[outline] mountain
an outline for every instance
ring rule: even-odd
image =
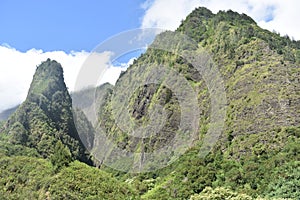
[[[159,34],[144,54],[139,57],[119,78],[114,87],[108,84],[96,88],[92,88],[72,94],[72,101],[65,85],[61,65],[49,59],[38,66],[26,100],[6,122],[0,138],[0,177],[0,199],[20,198],[63,199],[252,199],[279,199],[284,198],[299,199],[300,149],[300,66],[300,42],[260,28],[249,16],[231,11],[221,11],[216,14],[205,8],[200,7],[194,10],[182,23],[175,32],[168,31]],[[85,153],[86,149],[92,153],[92,158],[97,168],[76,161],[91,162]]]
[[[102,109],[103,105],[106,101],[108,95],[111,94],[113,86],[108,83],[106,83],[96,88],[89,88],[74,92],[71,94],[72,100],[73,112],[75,123],[76,128],[82,142],[90,153],[93,149],[95,142],[96,138],[95,137],[96,132],[95,131],[95,127],[97,124],[97,111]],[[97,159],[93,159],[94,164],[98,163]]]
[[[89,88],[74,92],[71,94],[73,107],[77,108],[84,112],[85,116],[91,116],[91,119],[90,119],[94,126],[96,125],[97,117],[95,112],[94,114],[94,110],[98,110],[101,109],[102,104],[106,101],[107,95],[112,92],[113,87],[110,83],[106,83],[101,85],[96,88]]]
[[[16,107],[15,107],[8,109],[5,110],[0,113],[0,121],[4,121],[8,119],[11,114],[15,112],[18,107],[17,105]]]
[[[0,174],[1,178],[0,185],[0,199],[114,199],[137,199],[137,192],[129,185],[123,181],[118,180],[107,173],[89,165],[93,164],[85,149],[89,147],[87,144],[93,136],[89,134],[85,141],[83,136],[79,135],[75,126],[72,108],[72,101],[64,82],[63,74],[63,70],[60,64],[53,60],[48,59],[47,61],[41,63],[37,68],[26,99],[9,118],[6,122],[0,124],[4,129],[0,131]],[[79,121],[85,116],[75,111],[74,112],[76,124],[81,124],[84,128],[88,127],[85,121]]]
[[[9,119],[5,125],[5,130],[4,131],[8,136],[11,143],[25,146],[36,149],[44,158],[48,157],[54,153],[55,144],[60,141],[69,148],[73,159],[77,159],[89,163],[89,158],[84,146],[81,141],[74,124],[72,109],[72,101],[64,81],[63,70],[60,64],[55,61],[49,59],[46,61],[41,63],[37,68],[26,99]]]
[[[277,34],[262,29],[249,17],[243,14],[241,15],[233,11],[223,12],[214,15],[209,11],[204,8],[199,8],[189,15],[183,24],[176,30],[184,33],[196,40],[199,44],[210,52],[224,80],[228,105],[227,111],[225,136],[237,147],[232,150],[234,155],[238,155],[249,152],[257,142],[263,141],[273,149],[272,141],[276,135],[273,130],[283,129],[283,127],[298,126],[300,122],[299,101],[299,86],[300,42],[290,40],[288,36],[281,37]],[[242,143],[248,137],[253,137],[253,142]],[[236,145],[243,143],[242,149]]]
[[[104,164],[118,170],[136,172],[141,171],[145,172],[150,171],[147,175],[134,177],[144,199],[187,199],[193,193],[200,193],[207,187],[219,188],[225,186],[239,192],[255,197],[259,195],[273,197],[296,198],[299,192],[294,192],[299,185],[296,181],[300,170],[298,161],[300,124],[300,87],[299,83],[300,71],[300,41],[291,40],[288,36],[282,37],[278,34],[262,29],[249,16],[230,11],[214,14],[206,8],[197,8],[186,18],[175,32],[165,32],[160,34],[144,54],[133,63],[119,79],[103,107],[99,112],[97,127],[104,131],[105,137],[116,144],[96,150]],[[104,146],[102,139],[95,146]],[[176,79],[177,74],[186,79]],[[196,102],[199,110],[192,106]],[[165,166],[162,170],[151,171]],[[206,189],[214,194],[214,190]],[[288,166],[295,166],[295,170]],[[197,125],[195,129],[189,128]],[[195,134],[190,134],[195,130]]]

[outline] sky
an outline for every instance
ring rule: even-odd
[[[187,15],[197,7],[204,6],[216,13],[220,10],[232,10],[249,15],[262,27],[271,31],[275,30],[282,35],[288,35],[296,40],[300,40],[300,1],[296,0],[183,0],[114,0],[107,1],[93,0],[66,0],[62,1],[56,0],[0,0],[0,112],[24,101],[37,65],[48,58],[54,59],[61,63],[64,69],[65,80],[68,87],[72,92],[79,71],[85,61],[97,46],[113,36],[128,30],[140,28],[160,28],[173,31]],[[122,70],[126,69],[136,55],[125,56],[121,63],[109,66],[104,75],[102,82],[106,81],[114,84]],[[102,56],[104,63],[108,63],[111,58],[105,51]]]

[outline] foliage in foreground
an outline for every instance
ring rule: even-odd
[[[0,199],[4,200],[9,199],[89,199],[135,199],[135,192],[130,186],[117,180],[107,173],[77,161],[70,163],[69,167],[63,167],[57,174],[55,171],[51,163],[44,159],[33,158],[18,156],[14,157],[2,157],[0,160]]]
[[[210,193],[209,189],[205,190],[205,188],[210,187],[214,189],[219,188],[224,188],[231,190],[233,194],[239,195],[243,194],[252,198],[278,199],[282,198],[295,199],[299,198],[300,178],[300,138],[296,135],[300,132],[300,128],[288,128],[279,134],[291,134],[286,136],[289,140],[284,148],[278,148],[277,150],[269,149],[261,151],[259,144],[253,147],[253,152],[249,155],[241,157],[238,161],[232,157],[227,153],[223,153],[219,150],[214,151],[203,159],[198,156],[199,149],[193,148],[172,165],[162,170],[146,174],[142,174],[133,178],[133,183],[139,191],[143,199],[188,199],[192,194],[209,195],[223,191],[223,189],[218,189]]]

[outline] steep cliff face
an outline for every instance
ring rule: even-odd
[[[264,143],[267,149],[278,148],[285,144],[282,140],[279,145],[273,145],[277,137],[288,137],[281,132],[285,127],[299,126],[300,122],[299,99],[300,88],[299,83],[300,43],[262,29],[248,16],[231,11],[214,14],[205,8],[198,8],[187,17],[176,31],[177,35],[182,33],[194,41],[193,45],[182,47],[194,52],[204,52],[209,54],[218,72],[220,72],[225,90],[227,103],[226,108],[225,126],[220,137],[220,148],[235,157],[252,152],[252,148],[259,144]],[[99,123],[105,130],[108,135],[116,139],[119,147],[138,152],[142,145],[145,152],[150,152],[160,148],[173,139],[180,123],[181,110],[175,91],[161,83],[140,85],[132,94],[126,108],[121,112],[129,112],[130,118],[133,122],[135,127],[143,126],[151,121],[150,117],[151,111],[156,103],[166,110],[166,122],[153,137],[141,139],[124,136],[128,133],[115,123],[111,117],[115,114],[112,107],[116,105],[113,98],[119,94],[111,94],[112,100],[108,100],[105,107],[101,112],[105,114],[100,117]],[[130,91],[129,85],[142,79],[149,79],[148,75],[159,65],[175,70],[185,78],[197,94],[198,105],[201,110],[198,129],[199,137],[195,139],[200,142],[209,126],[214,126],[211,121],[212,97],[206,81],[201,73],[188,60],[172,50],[160,49],[156,47],[171,45],[175,48],[181,46],[175,37],[169,37],[174,33],[162,33],[149,48],[147,52],[138,59],[119,79],[114,90],[120,92]],[[143,65],[148,67],[142,68]]]
[[[97,125],[98,114],[102,111],[103,106],[106,102],[109,95],[111,94],[113,86],[107,83],[96,88],[92,88],[84,89],[80,91],[77,91],[71,94],[73,111],[76,128],[82,142],[89,152],[91,152],[95,145],[95,140],[98,138],[95,138],[95,128]],[[96,164],[97,162],[95,159],[94,161]]]
[[[210,51],[219,70],[223,76],[228,103],[226,123],[227,126],[223,136],[226,136],[235,147],[232,153],[237,156],[242,153],[249,152],[258,143],[264,143],[267,149],[274,147],[274,138],[278,137],[280,130],[284,127],[295,126],[299,126],[300,122],[299,101],[299,78],[300,72],[299,65],[300,61],[299,52],[300,45],[299,41],[293,41],[287,37],[281,37],[277,34],[264,30],[257,26],[253,20],[244,14],[239,14],[231,11],[223,12],[213,15],[204,8],[199,8],[189,15],[185,21],[177,30],[186,34],[198,41],[201,46]],[[246,139],[249,142],[242,142]],[[237,146],[241,144],[241,148]]]
[[[37,68],[26,99],[8,120],[5,126],[5,132],[8,134],[10,142],[14,144],[19,144],[37,149],[37,150],[43,157],[47,157],[53,153],[55,145],[59,139],[60,141],[70,149],[73,158],[87,162],[88,160],[83,144],[81,142],[74,124],[72,110],[72,102],[66,86],[64,82],[63,70],[60,64],[55,61],[49,59],[46,61],[41,63]]]
[[[278,162],[287,164],[297,158],[292,156],[294,150],[286,150],[287,146],[294,146],[299,143],[300,106],[300,42],[291,40],[288,36],[282,37],[278,34],[270,32],[261,28],[247,15],[230,11],[214,14],[205,8],[198,8],[189,15],[175,32],[168,32],[160,34],[149,48],[146,53],[136,60],[119,79],[100,112],[98,126],[102,128],[108,138],[115,142],[117,149],[126,151],[128,155],[135,154],[131,158],[111,166],[118,168],[121,164],[124,170],[143,166],[147,169],[151,170],[163,163],[170,163],[177,158],[176,151],[164,148],[174,144],[176,137],[182,133],[180,127],[183,113],[194,113],[190,110],[183,109],[178,89],[185,90],[183,86],[171,81],[168,85],[166,79],[172,80],[171,76],[160,76],[160,66],[166,68],[179,74],[186,79],[188,84],[196,94],[199,111],[198,125],[196,136],[192,138],[192,144],[174,165],[170,166],[162,172],[156,171],[155,176],[162,176],[163,180],[158,181],[154,189],[145,194],[144,198],[164,198],[168,196],[175,198],[187,198],[189,193],[185,190],[191,190],[196,193],[201,191],[206,186],[227,184],[231,187],[240,187],[248,193],[256,194],[263,193],[267,188],[269,177],[276,177],[279,169],[271,170],[269,166],[279,167]],[[224,89],[226,98],[224,125],[220,135],[216,135],[217,142],[213,147],[207,157],[203,159],[198,156],[207,134],[215,133],[208,130],[218,126],[212,118],[214,104],[218,101],[211,86],[216,84],[219,80],[207,80],[201,72],[195,67],[197,63],[190,57],[201,55],[200,64],[204,66],[204,71],[213,68],[219,72],[222,80],[221,85]],[[175,34],[182,34],[193,42],[182,45]],[[121,156],[112,150],[107,152],[104,159]],[[145,128],[144,135],[135,135],[129,134],[141,127]],[[152,158],[146,156],[159,151],[164,153]],[[270,171],[259,175],[259,170],[263,171],[267,169]],[[286,161],[278,161],[286,154]],[[162,113],[154,115],[158,108]],[[262,166],[257,166],[254,162],[259,162]],[[259,181],[254,176],[262,176]],[[164,175],[168,172],[173,172],[172,175]],[[190,52],[189,56],[184,56],[186,52]],[[162,123],[156,123],[156,117]],[[157,76],[163,79],[152,79]]]

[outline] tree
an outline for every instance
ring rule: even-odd
[[[56,143],[55,147],[54,152],[50,157],[50,160],[53,166],[54,166],[54,170],[56,171],[60,170],[63,167],[68,166],[69,164],[72,160],[72,156],[68,147],[63,145],[61,141],[60,140]]]
[[[240,194],[231,190],[231,189],[220,187],[214,189],[210,187],[206,187],[200,194],[196,194],[191,196],[190,200],[223,200],[227,199],[236,200],[250,200],[254,199],[252,197],[245,194]]]
[[[12,144],[16,144],[25,145],[27,143],[28,139],[27,131],[26,130],[23,125],[19,122],[15,122],[17,123],[14,123],[9,133],[9,135],[11,135],[10,141]]]

